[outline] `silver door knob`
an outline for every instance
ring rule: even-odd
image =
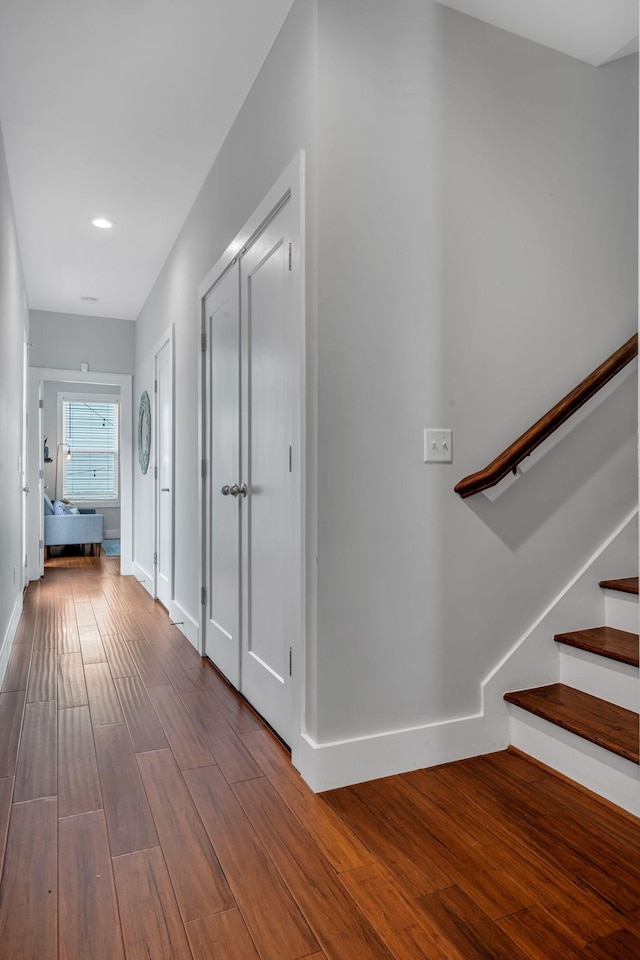
[[[244,483],[240,485],[234,483],[230,488],[229,492],[231,496],[236,497],[240,495],[243,497],[247,497],[247,485]]]
[[[30,489],[29,485],[25,485],[23,488],[23,492],[28,493],[26,494],[30,493]]]
[[[221,492],[223,496],[229,496],[229,495],[231,491],[231,487],[229,485],[225,485],[221,488]]]

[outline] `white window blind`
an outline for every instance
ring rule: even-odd
[[[66,459],[67,449],[61,451],[63,466],[63,496],[71,501],[92,500],[118,500],[118,466],[119,406],[117,401],[64,398],[62,404],[63,431],[64,443],[69,446],[70,458]]]

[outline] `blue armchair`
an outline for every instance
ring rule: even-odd
[[[50,498],[45,493],[44,498],[44,537],[45,559],[48,554],[48,547],[53,546],[73,544],[84,545],[88,544],[97,545],[97,553],[104,538],[104,517],[91,508],[79,508],[79,514],[72,514],[56,515]]]

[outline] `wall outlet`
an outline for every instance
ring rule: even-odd
[[[447,463],[452,462],[452,433],[451,429],[432,428],[425,428],[424,433],[424,462],[434,462]]]

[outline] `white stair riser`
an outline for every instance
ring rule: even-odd
[[[631,813],[640,817],[640,769],[637,765],[520,708],[508,703],[510,718],[511,742],[513,746]]]
[[[611,660],[564,644],[558,644],[560,660],[560,682],[614,704],[636,712],[640,712],[640,681],[638,668]]]
[[[604,591],[605,601],[605,625],[634,633],[639,633],[639,619],[638,596],[608,589]]]

